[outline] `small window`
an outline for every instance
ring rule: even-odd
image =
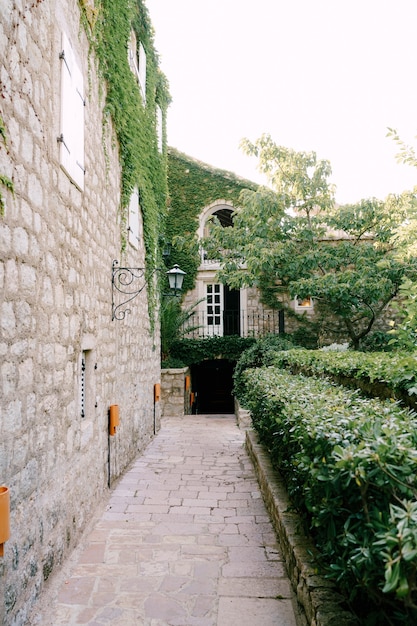
[[[143,102],[146,103],[146,74],[147,66],[146,53],[142,44],[137,42],[136,34],[132,28],[128,45],[128,59],[129,65],[133,73],[135,74],[138,81]]]
[[[139,193],[137,189],[135,189],[131,196],[129,206],[128,229],[128,238],[129,242],[134,248],[139,249],[140,245],[141,231],[141,221],[140,210]]]
[[[139,70],[138,74],[139,84],[142,96],[143,102],[146,103],[146,79],[147,63],[146,54],[143,45],[139,42],[138,53],[138,66]]]
[[[311,297],[302,298],[296,297],[294,301],[295,310],[296,309],[302,309],[304,310],[309,309],[313,309],[313,301]]]
[[[80,415],[82,419],[89,418],[93,416],[94,409],[97,405],[95,398],[94,372],[97,366],[94,362],[94,354],[93,350],[87,349],[82,351],[81,355],[80,370],[80,375],[79,379],[80,383],[79,391],[80,395]]]
[[[85,174],[84,163],[84,106],[85,108],[83,77],[81,70],[76,62],[73,50],[65,33],[62,33],[62,49],[60,54],[61,64],[61,109],[60,132],[58,139],[60,146],[60,164],[67,174],[80,190],[84,190],[84,178]]]
[[[137,52],[137,43],[136,34],[132,28],[128,45],[128,60],[131,71],[137,76],[138,75]]]

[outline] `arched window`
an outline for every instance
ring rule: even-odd
[[[216,272],[219,267],[219,262],[215,260],[209,260],[203,248],[201,248],[201,261],[199,279],[199,295],[203,300],[199,307],[204,321],[200,333],[207,336],[240,335],[240,313],[241,309],[240,298],[240,291],[231,289],[226,285],[216,282]],[[235,208],[231,203],[224,200],[219,200],[206,207],[200,214],[198,234],[199,239],[210,237],[210,228],[213,218],[217,218],[223,227],[232,227]]]
[[[200,215],[199,223],[198,236],[199,239],[210,237],[210,227],[213,219],[215,216],[223,227],[233,227],[233,216],[235,209],[232,204],[228,203],[224,200],[219,200],[204,209]],[[217,265],[217,261],[208,261],[204,249],[201,249],[201,261],[202,265]]]

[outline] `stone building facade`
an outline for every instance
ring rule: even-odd
[[[169,262],[176,262],[186,273],[183,308],[193,312],[186,326],[191,329],[186,336],[196,338],[216,336],[237,335],[244,337],[255,337],[297,330],[301,321],[310,320],[314,315],[313,301],[303,302],[289,296],[285,291],[279,295],[285,306],[285,312],[270,307],[262,302],[260,290],[256,287],[244,287],[240,289],[232,289],[218,281],[217,275],[221,263],[210,258],[198,242],[209,236],[211,219],[216,218],[224,228],[233,225],[233,214],[239,210],[242,191],[256,191],[258,185],[229,172],[211,166],[170,148],[168,158],[170,201],[167,230],[173,243]],[[178,238],[181,242],[187,240],[187,246],[175,244]]]
[[[125,266],[144,267],[145,259],[143,239],[121,251],[121,230],[127,227],[120,219],[121,175],[118,148],[110,120],[103,126],[104,93],[81,21],[81,7],[94,4],[72,0],[40,0],[28,3],[21,0],[2,0],[0,7],[0,113],[7,144],[0,139],[0,174],[13,182],[14,193],[0,186],[4,204],[0,218],[0,426],[0,484],[9,487],[11,497],[10,534],[0,561],[0,623],[17,626],[25,624],[47,579],[74,547],[91,514],[112,481],[121,473],[159,428],[160,412],[154,401],[154,385],[160,381],[160,332],[151,328],[146,287],[130,305],[130,313],[122,320],[112,320],[112,262],[117,259]],[[83,85],[84,147],[81,171],[75,174],[63,157],[62,119],[63,73],[68,71],[68,62]],[[120,423],[114,436],[109,436],[109,406],[119,405]]]

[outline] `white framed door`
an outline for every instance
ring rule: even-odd
[[[205,286],[206,309],[205,314],[206,327],[205,331],[208,336],[223,336],[223,321],[224,299],[224,291],[222,283],[206,283]]]

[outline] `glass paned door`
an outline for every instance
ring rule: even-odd
[[[223,285],[218,283],[206,283],[206,331],[209,336],[223,336]]]

